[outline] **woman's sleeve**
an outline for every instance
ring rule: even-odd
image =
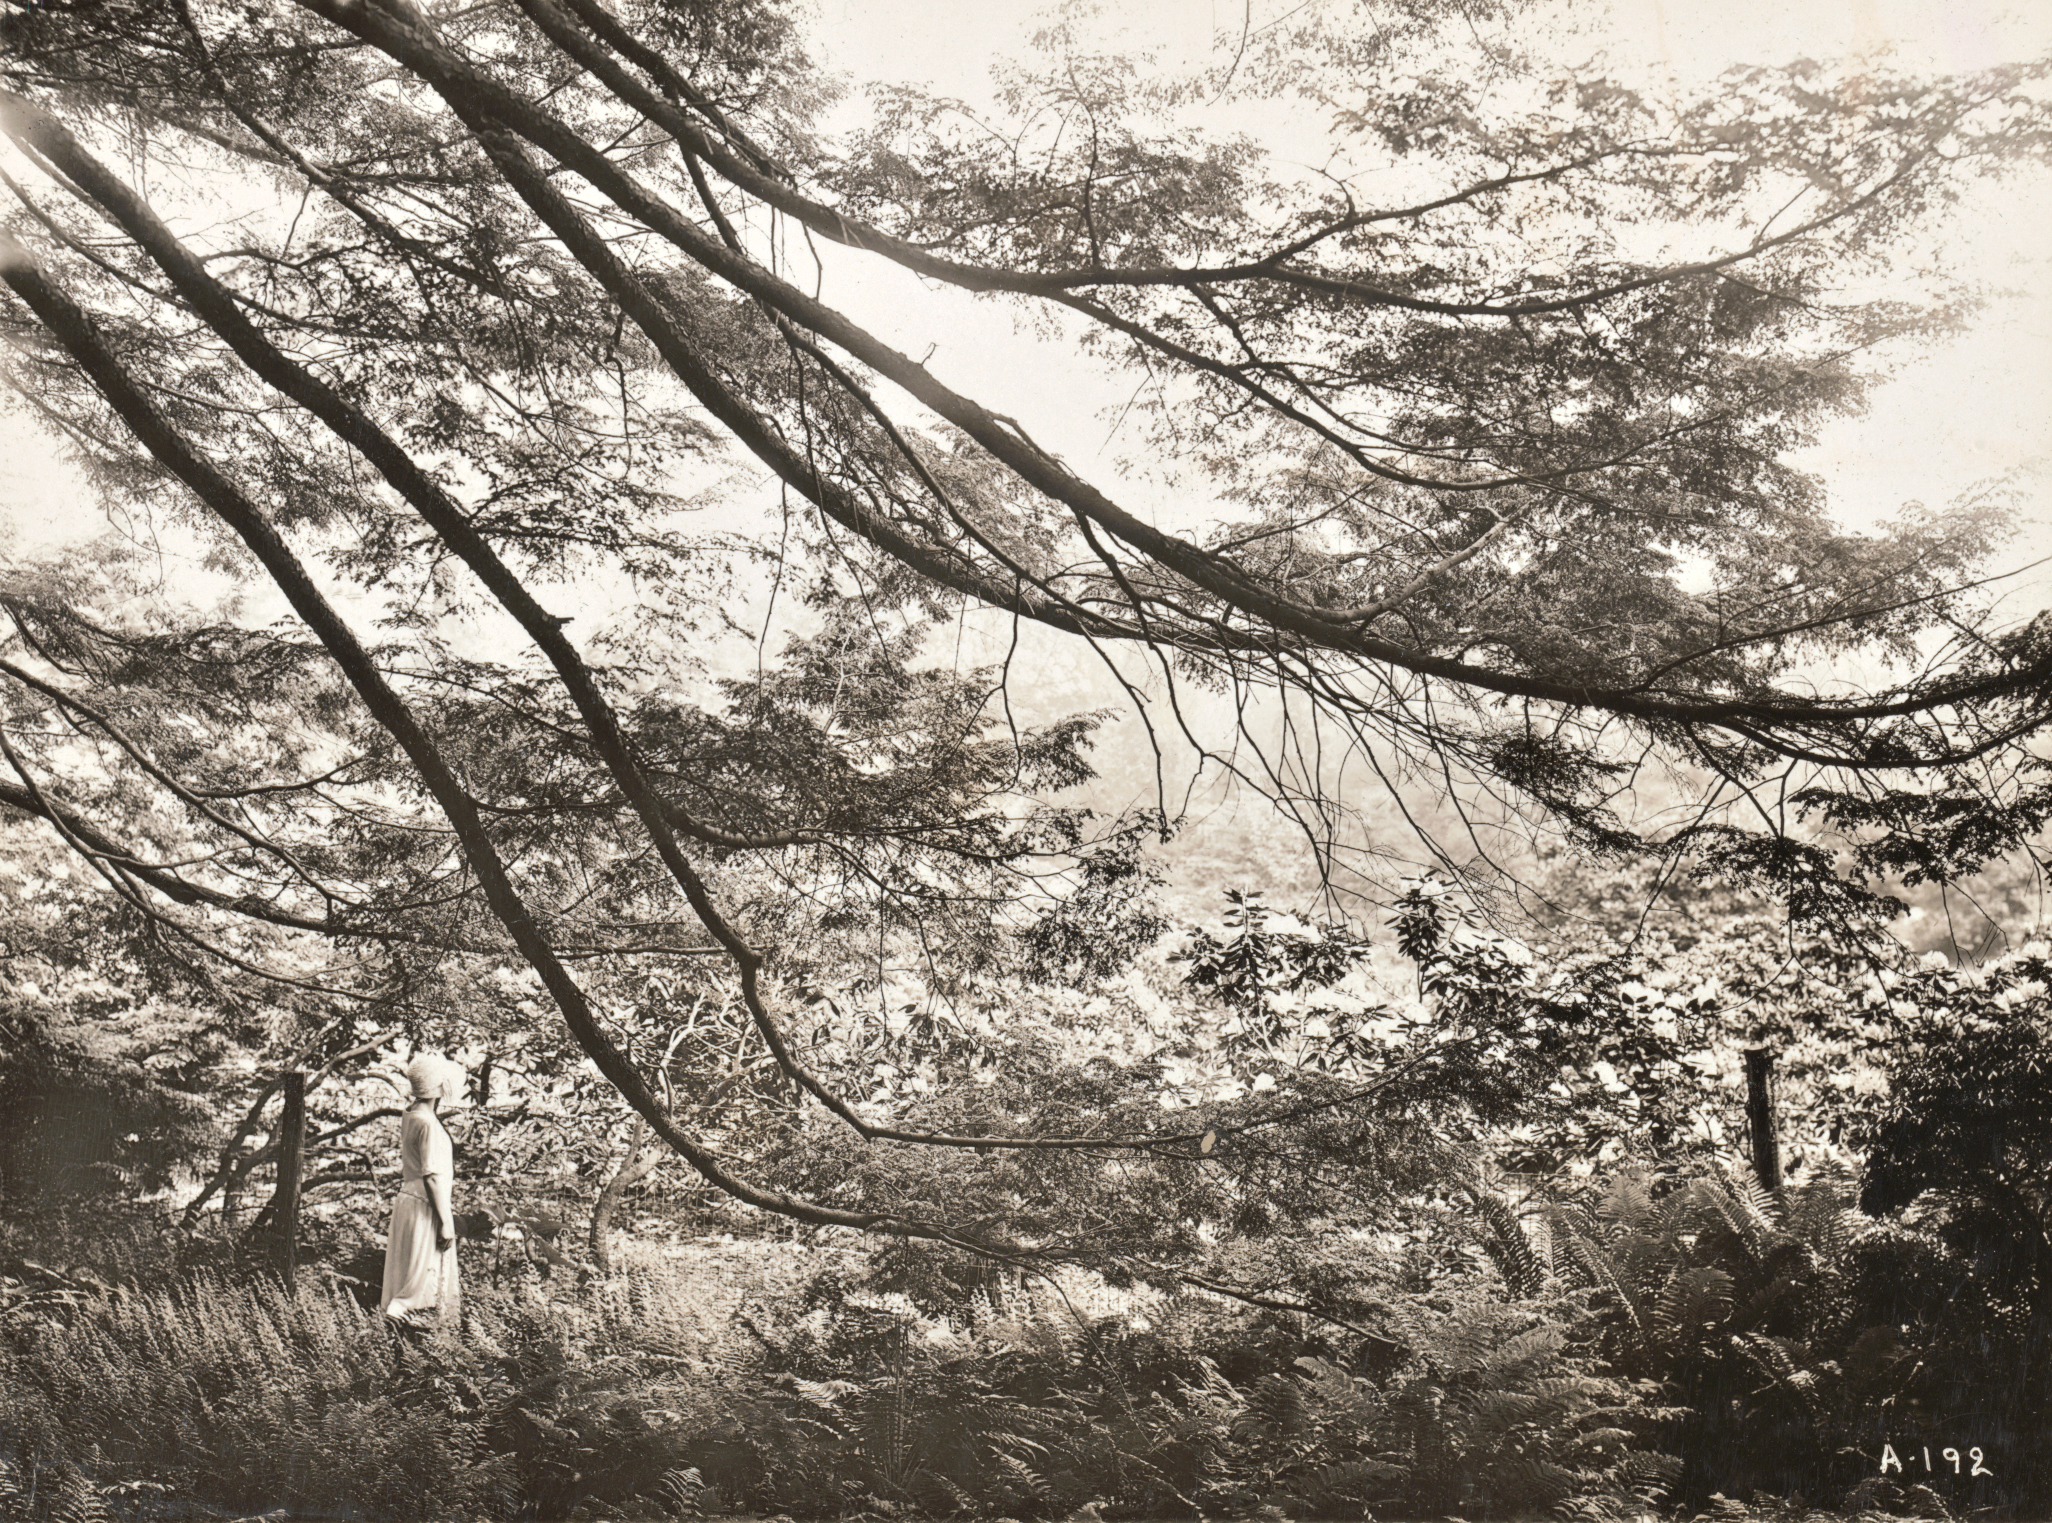
[[[423,1174],[437,1176],[445,1189],[453,1184],[453,1143],[446,1129],[436,1122],[424,1120],[422,1129],[425,1140]]]
[[[416,1112],[408,1111],[402,1118],[400,1145],[402,1171],[408,1176],[423,1175],[431,1170],[430,1130],[423,1117]]]

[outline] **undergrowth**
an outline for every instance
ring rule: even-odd
[[[510,1498],[510,1462],[489,1450],[479,1417],[489,1400],[445,1352],[415,1344],[391,1324],[339,1294],[198,1276],[168,1289],[117,1292],[66,1320],[40,1320],[12,1328],[0,1353],[0,1431],[31,1478],[81,1465],[104,1485],[156,1482],[195,1502],[248,1515],[268,1511],[410,1520],[498,1513]]]
[[[406,1332],[337,1291],[202,1275],[23,1312],[0,1323],[0,1454],[10,1455],[3,1518],[75,1520],[161,1512],[163,1498],[238,1517],[267,1512],[390,1520],[553,1519],[767,1512],[807,1517],[906,1516],[1060,1517],[1095,1508],[1130,1515],[1290,1516],[1442,1513],[1627,1515],[1647,1509],[1672,1466],[1640,1441],[1657,1415],[1642,1388],[1593,1373],[1583,1352],[1585,1312],[1573,1301],[1503,1305],[1483,1295],[1412,1305],[1403,1324],[1413,1346],[1398,1368],[1369,1371],[1342,1349],[1308,1343],[1289,1320],[1226,1314],[1205,1301],[1163,1300],[1146,1316],[1080,1317],[1056,1298],[1014,1295],[1002,1317],[986,1308],[943,1319],[830,1275],[812,1297],[714,1308],[685,1274],[645,1264],[568,1296],[531,1281],[469,1294],[461,1335]]]

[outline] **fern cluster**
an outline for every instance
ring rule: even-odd
[[[1715,1492],[1847,1496],[1890,1431],[1932,1389],[1918,1338],[1870,1319],[1896,1311],[1885,1286],[1921,1305],[1960,1268],[1936,1235],[1851,1213],[1848,1187],[1800,1189],[1777,1201],[1740,1180],[1708,1176],[1665,1191],[1628,1177],[1569,1202],[1483,1213],[1502,1278],[1468,1265],[1413,1282],[1382,1280],[1373,1337],[1317,1330],[1293,1313],[1253,1312],[1196,1294],[1108,1293],[1087,1310],[1046,1286],[1018,1282],[940,1313],[887,1289],[897,1271],[884,1253],[870,1276],[840,1270],[811,1280],[729,1266],[710,1276],[647,1259],[579,1289],[530,1277],[474,1288],[460,1336],[408,1334],[338,1293],[207,1276],[19,1306],[0,1329],[0,1523],[97,1523],[162,1495],[243,1516],[272,1510],[393,1520],[717,1515],[1062,1518],[1097,1505],[1125,1516],[1645,1516],[1673,1488],[1700,1506]]]
[[[0,1457],[0,1523],[114,1523],[115,1511],[98,1485],[76,1465],[63,1462],[45,1465]]]
[[[767,1382],[735,1417],[727,1456],[705,1455],[704,1473],[749,1507],[803,1513],[912,1510],[932,1515],[1062,1516],[1092,1503],[1136,1515],[1446,1513],[1509,1517],[1548,1510],[1641,1513],[1654,1504],[1678,1466],[1644,1442],[1658,1415],[1643,1385],[1599,1374],[1587,1356],[1589,1312],[1575,1299],[1506,1308],[1493,1288],[1409,1299],[1390,1307],[1407,1349],[1392,1365],[1384,1343],[1367,1350],[1310,1338],[1296,1319],[1231,1314],[1197,1298],[1160,1300],[1144,1316],[1077,1317],[1057,1298],[1014,1295],[1004,1311],[950,1321],[921,1314],[904,1299],[864,1297],[845,1287],[810,1316],[774,1329],[765,1348]]]
[[[1656,1506],[1680,1465],[1646,1441],[1658,1415],[1649,1386],[1600,1372],[1586,1350],[1586,1311],[1573,1299],[1505,1304],[1489,1288],[1473,1286],[1392,1306],[1392,1326],[1404,1333],[1411,1355],[1401,1367],[1379,1379],[1350,1372],[1329,1358],[1299,1357],[1291,1368],[1268,1373],[1244,1393],[1230,1430],[1240,1449],[1239,1492],[1222,1500],[1327,1516],[1356,1513],[1361,1507],[1419,1515],[1459,1511],[1470,1516],[1642,1513]]]
[[[283,1507],[297,1513],[350,1514],[396,1520],[463,1517],[497,1510],[508,1466],[485,1451],[475,1417],[476,1397],[451,1378],[443,1360],[344,1297],[320,1290],[294,1294],[269,1283],[238,1284],[202,1276],[169,1290],[118,1293],[70,1320],[17,1324],[0,1350],[0,1435],[37,1475],[67,1464],[86,1464],[103,1485],[150,1480],[193,1500],[247,1515]]]
[[[1717,1494],[1801,1496],[1863,1506],[1886,1444],[1901,1449],[1979,1444],[2002,1456],[1996,1475],[1947,1486],[1961,1510],[2027,1498],[2034,1481],[2026,1446],[2000,1441],[2023,1414],[1999,1410],[2020,1388],[2000,1357],[2008,1347],[1973,1325],[1976,1271],[1931,1230],[1901,1221],[1875,1221],[1854,1210],[1855,1184],[1824,1174],[1776,1198],[1746,1176],[1705,1174],[1661,1192],[1640,1176],[1615,1179],[1576,1203],[1552,1206],[1517,1231],[1534,1273],[1551,1283],[1581,1286],[1593,1295],[1604,1320],[1603,1357],[1620,1374],[1658,1383],[1674,1406],[1664,1427],[1666,1446],[1686,1458],[1678,1494],[1700,1504]]]
[[[85,1474],[116,1502],[155,1491],[240,1516],[272,1511],[378,1519],[567,1518],[582,1508],[678,1511],[687,1497],[714,1497],[691,1468],[700,1453],[718,1453],[737,1412],[757,1411],[753,1433],[771,1453],[786,1429],[808,1442],[815,1431],[761,1402],[761,1342],[735,1313],[748,1292],[781,1289],[751,1263],[718,1266],[711,1276],[644,1263],[569,1298],[530,1278],[469,1289],[461,1334],[420,1337],[324,1285],[291,1293],[272,1281],[202,1273],[53,1297],[22,1295],[0,1307],[0,1455],[15,1453],[15,1512],[44,1519],[55,1478]]]

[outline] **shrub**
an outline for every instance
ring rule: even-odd
[[[2016,1404],[2013,1362],[2024,1331],[2007,1341],[1985,1301],[1984,1272],[1927,1223],[1869,1220],[1853,1209],[1854,1182],[1827,1175],[1772,1198],[1746,1177],[1702,1176],[1660,1195],[1643,1178],[1627,1176],[1596,1189],[1581,1203],[1551,1211],[1541,1242],[1557,1274],[1592,1288],[1605,1323],[1603,1351],[1611,1369],[1659,1383],[1675,1406],[1665,1444],[1686,1459],[1678,1487],[1683,1501],[1703,1507],[1716,1495],[1802,1497],[1856,1508],[1880,1505],[1901,1489],[1924,1481],[1962,1510],[1994,1504],[2042,1510],[2029,1457],[2000,1438],[2037,1416]],[[1873,1491],[1885,1445],[1913,1453],[1928,1444],[1933,1452],[1980,1445],[1991,1458],[1993,1478],[1896,1472],[1888,1496]]]
[[[2052,971],[2041,946],[1980,972],[1929,969],[1902,991],[1925,1012],[1891,1053],[1889,1100],[1873,1129],[1860,1205],[1869,1214],[1897,1219],[1889,1254],[1870,1266],[1864,1291],[1909,1331],[1917,1353],[1916,1378],[1905,1385],[1905,1428],[1921,1429],[1912,1442],[1983,1447],[1998,1473],[1973,1500],[1997,1498],[2040,1514],[2052,1506],[2052,1208],[2044,1186],[2052,1159]]]

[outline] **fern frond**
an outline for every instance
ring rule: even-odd
[[[1514,1378],[1527,1367],[1557,1357],[1567,1342],[1566,1329],[1556,1324],[1544,1324],[1514,1336],[1491,1351],[1476,1369],[1484,1379],[1497,1383],[1504,1383]]]
[[[76,1465],[61,1463],[52,1468],[43,1483],[45,1515],[50,1523],[112,1523],[112,1514],[94,1483]]]
[[[1614,1427],[1596,1427],[1566,1435],[1558,1453],[1563,1459],[1615,1448],[1622,1452],[1636,1437],[1630,1430]]]
[[[1751,1367],[1768,1380],[1770,1386],[1778,1386],[1794,1395],[1813,1418],[1821,1408],[1821,1384],[1818,1371],[1805,1367],[1806,1351],[1790,1340],[1751,1333],[1734,1334],[1733,1343],[1742,1353]]]
[[[666,1470],[655,1487],[657,1499],[667,1506],[674,1516],[684,1519],[700,1519],[707,1515],[710,1499],[709,1490],[696,1467]]]
[[[928,1478],[932,1488],[942,1494],[951,1505],[945,1511],[957,1515],[972,1515],[980,1510],[978,1500],[967,1490],[945,1474],[933,1473]]]
[[[33,1499],[33,1485],[26,1468],[7,1456],[0,1455],[0,1523],[28,1523]]]
[[[1045,1499],[1048,1493],[1048,1481],[1042,1471],[1029,1465],[1016,1456],[1000,1452],[992,1457],[992,1465],[1016,1497],[1037,1503]]]
[[[1503,1200],[1491,1191],[1478,1187],[1474,1193],[1479,1209],[1491,1232],[1484,1245],[1503,1276],[1507,1290],[1515,1300],[1536,1297],[1544,1286],[1545,1271],[1516,1212]]]
[[[1568,1252],[1593,1287],[1611,1298],[1635,1334],[1643,1336],[1649,1321],[1634,1288],[1628,1285],[1617,1264],[1603,1245],[1584,1233],[1568,1228],[1564,1234]]]
[[[1651,1214],[1653,1203],[1650,1187],[1645,1179],[1631,1174],[1612,1180],[1595,1203],[1594,1216],[1606,1236],[1622,1236],[1640,1231]]]
[[[1692,1183],[1688,1192],[1696,1205],[1715,1215],[1742,1247],[1747,1258],[1755,1267],[1764,1262],[1773,1247],[1782,1237],[1776,1220],[1780,1206],[1750,1175],[1725,1173],[1717,1176],[1703,1176]]]
[[[1532,1392],[1500,1390],[1466,1393],[1456,1404],[1466,1412],[1468,1418],[1461,1436],[1465,1444],[1479,1447],[1494,1444],[1513,1431],[1558,1415],[1558,1405],[1544,1396]]]
[[[1380,1499],[1410,1477],[1409,1467],[1384,1460],[1366,1458],[1320,1465],[1311,1470],[1303,1483],[1305,1498],[1324,1509],[1346,1502],[1369,1503]]]
[[[1681,1337],[1723,1322],[1731,1312],[1734,1296],[1734,1282],[1729,1274],[1716,1267],[1680,1267],[1660,1289],[1655,1298],[1658,1318],[1664,1332],[1671,1337]]]
[[[1300,1435],[1312,1425],[1302,1382],[1273,1372],[1260,1378],[1247,1393],[1243,1410],[1233,1425],[1234,1435],[1244,1440],[1261,1440],[1276,1442]]]

